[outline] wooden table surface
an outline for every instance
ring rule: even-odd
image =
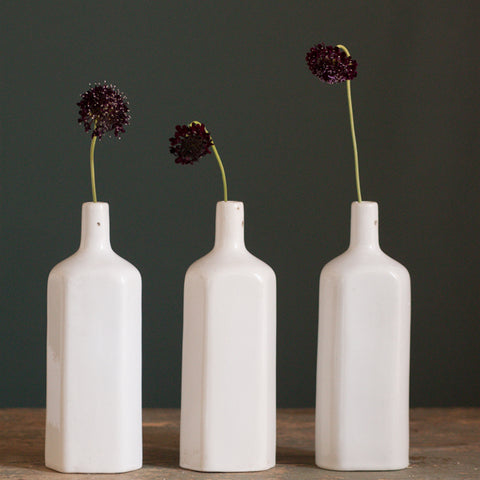
[[[144,467],[137,471],[121,474],[61,474],[45,467],[43,454],[45,409],[0,409],[0,479],[36,479],[40,480],[61,479],[100,479],[104,480],[117,479],[148,479],[163,480],[178,479],[183,480],[270,479],[321,480],[326,479],[385,480],[389,479],[444,480],[457,479],[480,480],[480,408],[456,408],[412,409],[411,414],[411,426],[410,467],[404,470],[385,472],[335,472],[317,468],[314,463],[314,411],[310,409],[278,410],[277,466],[264,472],[244,473],[199,473],[178,468],[179,424],[179,411],[167,409],[144,409]]]

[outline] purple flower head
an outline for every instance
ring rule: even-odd
[[[192,164],[197,161],[203,156],[211,153],[209,147],[213,145],[213,141],[204,124],[194,122],[189,125],[177,125],[175,128],[175,132],[174,137],[170,138],[170,153],[176,156],[175,162],[186,165],[187,164]]]
[[[321,80],[329,84],[333,84],[351,80],[357,76],[356,68],[358,63],[337,46],[330,46],[320,43],[309,50],[306,55],[306,61],[312,73]]]
[[[81,100],[77,104],[80,108],[78,122],[84,126],[86,132],[93,129],[92,136],[100,138],[106,133],[112,131],[117,138],[125,130],[124,127],[129,124],[130,117],[128,103],[126,96],[122,93],[114,85],[101,84],[97,84],[81,95]]]

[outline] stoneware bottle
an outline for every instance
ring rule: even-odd
[[[118,473],[137,469],[142,466],[141,357],[141,278],[137,269],[114,252],[110,245],[108,203],[83,203],[80,248],[76,253],[54,267],[48,278],[47,377],[47,407],[45,457],[46,466],[61,472],[102,473]]]
[[[351,241],[347,251],[327,264],[321,272],[320,283],[316,415],[316,464],[323,468],[337,470],[395,470],[407,467],[409,462],[409,356],[410,334],[410,279],[406,269],[381,251],[378,239],[378,206],[376,202],[353,202],[351,210]]]
[[[276,278],[272,269],[247,251],[244,242],[244,203],[232,201],[217,203],[215,244],[212,251],[191,265],[186,274],[184,289],[184,313],[180,447],[180,466],[192,470],[216,472],[235,472],[265,470],[275,465],[276,403],[275,397],[276,309]]]

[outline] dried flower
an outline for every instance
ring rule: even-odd
[[[116,86],[104,84],[97,84],[81,95],[81,101],[76,104],[80,107],[78,123],[83,124],[86,132],[93,129],[90,148],[90,165],[93,202],[97,202],[95,179],[94,158],[94,152],[97,138],[100,139],[106,132],[113,131],[115,136],[118,137],[120,133],[125,132],[124,126],[129,124],[130,117],[128,103],[126,96],[118,90]]]
[[[321,80],[329,84],[334,84],[351,80],[357,76],[356,68],[358,63],[337,46],[326,46],[323,42],[310,49],[306,56],[306,61],[312,73]]]
[[[333,84],[342,82],[346,82],[352,140],[354,153],[355,177],[358,201],[362,201],[359,170],[358,152],[355,132],[353,110],[351,94],[351,80],[357,76],[356,72],[357,62],[353,60],[347,48],[343,45],[331,46],[327,46],[322,42],[309,50],[306,55],[306,60],[311,72],[321,80],[329,84]]]
[[[191,125],[177,125],[175,128],[175,132],[174,137],[170,138],[170,153],[176,156],[175,162],[186,165],[187,164],[192,164],[200,159],[204,155],[212,153],[209,148],[213,143],[211,136],[207,131],[205,125],[194,121]]]
[[[84,126],[86,132],[92,130],[92,137],[97,137],[100,139],[106,132],[113,131],[115,136],[118,136],[125,131],[124,127],[129,124],[130,117],[128,103],[126,96],[117,89],[114,85],[101,84],[97,84],[81,95],[81,101],[76,104],[80,107],[78,122]]]
[[[203,156],[207,154],[212,153],[209,148],[210,146],[216,158],[221,172],[224,192],[224,202],[228,201],[228,197],[227,184],[225,172],[220,156],[211,136],[204,124],[195,121],[187,125],[176,125],[174,137],[169,138],[170,144],[170,153],[176,156],[175,162],[183,164],[192,164],[197,161]]]

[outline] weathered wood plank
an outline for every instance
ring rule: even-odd
[[[411,466],[405,470],[393,472],[337,472],[318,469],[314,463],[314,413],[312,409],[278,410],[277,467],[264,472],[228,474],[214,474],[194,472],[178,468],[179,410],[151,409],[144,410],[144,467],[138,471],[115,475],[71,474],[61,474],[45,468],[43,457],[45,411],[41,409],[0,409],[0,479],[34,479],[41,480],[62,479],[66,480],[115,479],[196,480],[290,479],[301,480],[407,480],[446,480],[455,479],[480,480],[480,408],[459,408],[437,409],[414,409],[411,413]]]

